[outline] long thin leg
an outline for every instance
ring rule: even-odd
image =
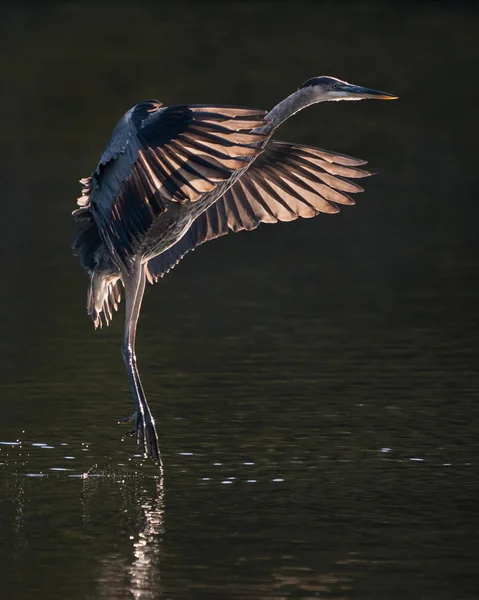
[[[158,438],[154,419],[149,408],[139,375],[135,351],[136,329],[145,287],[145,273],[144,268],[138,260],[132,273],[122,276],[125,288],[126,309],[124,338],[122,350],[126,367],[132,388],[136,411],[136,432],[137,442],[142,444],[144,454],[154,458],[162,465],[158,442]]]

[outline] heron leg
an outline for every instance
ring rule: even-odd
[[[137,442],[142,444],[144,454],[153,457],[161,464],[161,460],[158,442],[158,438],[154,419],[148,405],[139,375],[135,350],[136,330],[145,287],[146,276],[143,266],[138,262],[131,273],[122,277],[125,288],[126,314],[124,338],[122,351],[127,371],[132,388],[136,411],[136,436]]]

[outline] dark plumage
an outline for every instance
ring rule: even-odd
[[[311,79],[266,115],[262,110],[229,106],[187,105],[164,107],[156,100],[143,101],[128,111],[116,126],[96,169],[91,177],[81,180],[82,194],[73,215],[81,224],[72,246],[90,277],[87,307],[96,327],[109,322],[120,301],[120,283],[125,288],[126,318],[123,352],[135,400],[137,440],[142,442],[144,451],[161,462],[155,425],[141,383],[136,365],[135,348],[136,327],[146,280],[156,281],[175,266],[188,251],[203,243],[232,231],[251,230],[261,224],[339,212],[339,206],[355,204],[349,194],[363,191],[360,186],[349,180],[370,175],[359,168],[365,161],[316,148],[271,140],[271,135],[280,123],[305,106],[325,100],[346,99],[355,94],[360,97],[391,97],[386,94],[352,86],[333,78],[321,77]]]

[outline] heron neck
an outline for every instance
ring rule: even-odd
[[[323,97],[319,96],[314,88],[311,87],[301,88],[280,102],[264,117],[270,122],[259,130],[260,133],[271,133],[282,123],[287,119],[304,108],[313,104],[323,101]]]

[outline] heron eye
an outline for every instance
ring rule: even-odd
[[[333,89],[338,89],[338,87],[339,87],[337,83],[334,83],[332,86]]]

